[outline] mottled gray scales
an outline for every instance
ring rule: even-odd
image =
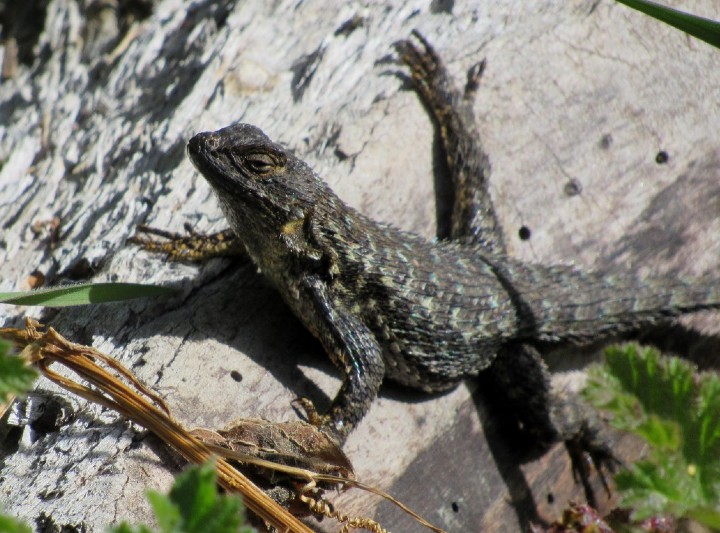
[[[501,347],[511,342],[583,343],[630,332],[682,313],[720,305],[718,284],[702,285],[671,280],[639,281],[630,276],[605,277],[567,267],[526,264],[488,251],[483,246],[428,241],[371,220],[345,205],[306,164],[272,141],[253,125],[239,124],[211,133],[198,134],[187,147],[192,161],[215,188],[229,222],[257,265],[271,280],[302,321],[319,338],[346,378],[345,392],[353,397],[337,396],[326,423],[343,436],[363,417],[380,384],[380,379],[366,380],[363,372],[372,367],[375,378],[385,376],[427,391],[447,388],[462,379],[475,375],[491,365]]]
[[[310,418],[342,441],[364,416],[386,377],[428,392],[446,389],[484,371],[494,400],[510,407],[520,426],[545,445],[561,439],[590,454],[597,463],[610,459],[595,415],[579,399],[552,390],[541,354],[569,344],[591,344],[635,333],[684,313],[720,307],[720,281],[703,279],[668,279],[640,280],[629,274],[604,275],[582,272],[572,267],[526,264],[507,256],[487,185],[490,166],[478,140],[466,94],[455,89],[435,51],[417,34],[418,44],[407,40],[396,44],[402,60],[410,69],[417,91],[436,121],[455,188],[455,216],[450,227],[453,241],[432,242],[373,221],[344,204],[305,163],[267,137],[259,128],[243,123],[193,137],[188,144],[188,157],[213,187],[238,241],[307,328],[318,338],[343,377],[343,385],[326,413],[318,416],[308,404]],[[583,462],[573,454],[574,466]]]

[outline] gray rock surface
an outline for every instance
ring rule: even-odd
[[[0,306],[1,325],[20,325],[24,315],[34,316],[76,342],[90,344],[124,362],[168,401],[176,417],[188,426],[220,427],[241,416],[292,420],[291,400],[303,394],[323,405],[340,383],[318,344],[305,332],[251,265],[218,259],[200,267],[166,263],[124,243],[139,222],[182,232],[184,222],[205,233],[225,226],[210,188],[184,157],[184,144],[196,131],[216,129],[236,120],[257,124],[274,139],[293,147],[347,202],[373,217],[431,237],[435,229],[433,129],[415,94],[404,87],[392,58],[392,43],[417,28],[433,42],[461,83],[467,69],[484,57],[489,61],[475,104],[482,137],[493,164],[492,193],[513,253],[524,259],[651,272],[718,273],[720,199],[720,75],[717,50],[609,0],[472,2],[468,1],[338,2],[166,0],[144,3],[52,0],[34,21],[34,35],[6,40],[1,49],[5,74],[0,93],[0,290],[21,289],[34,269],[43,273],[50,284],[85,278],[168,284],[182,290],[177,298],[52,311]],[[569,499],[583,499],[562,449],[518,468],[509,443],[489,446],[481,422],[485,413],[466,386],[436,398],[389,386],[345,446],[361,480],[385,489],[448,531],[517,531],[531,518],[533,501],[543,519],[554,520]],[[0,501],[9,512],[36,524],[71,525],[82,531],[98,531],[119,520],[150,520],[144,488],[166,489],[179,468],[170,451],[118,416],[62,393],[42,379],[30,399],[64,398],[75,415],[44,434],[27,425],[0,431]],[[351,491],[334,499],[344,513],[374,516],[394,532],[419,529],[397,510],[367,494]],[[22,10],[20,5],[1,1],[4,31]],[[694,13],[718,17],[715,1],[691,2]],[[61,222],[54,240],[44,223],[55,217]],[[638,452],[632,443],[620,442],[629,457]],[[316,528],[332,532],[339,529],[327,520]],[[529,240],[519,238],[521,226],[531,230]],[[661,150],[670,157],[658,164]]]

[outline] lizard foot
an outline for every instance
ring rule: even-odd
[[[332,425],[331,417],[327,414],[323,415],[320,414],[312,401],[308,398],[302,397],[294,400],[292,404],[296,409],[300,411],[300,415],[304,417],[310,424],[319,428],[324,428]]]
[[[469,101],[473,99],[486,65],[485,60],[480,61],[469,70],[466,84],[462,96],[455,89],[450,76],[441,59],[430,43],[417,30],[413,30],[412,35],[419,43],[419,45],[408,39],[395,42],[394,46],[401,60],[410,70],[416,88],[425,102],[432,108],[436,108],[435,112],[441,114],[447,111],[447,102],[453,102],[464,99]]]
[[[574,479],[582,485],[588,503],[593,507],[597,507],[595,491],[591,483],[592,469],[594,469],[608,497],[612,494],[606,477],[615,473],[618,467],[625,467],[624,463],[614,454],[608,444],[598,436],[597,432],[589,428],[585,428],[572,438],[565,441],[565,446],[571,461]]]
[[[167,231],[143,225],[137,226],[137,233],[128,239],[128,243],[135,244],[150,252],[166,254],[169,260],[187,262],[199,262],[213,257],[239,255],[245,252],[242,246],[231,230],[226,230],[208,235],[198,233],[186,224],[185,228],[187,235]],[[158,239],[147,236],[160,237]]]
[[[312,401],[305,397],[295,399],[292,404],[294,408],[298,411],[299,416],[304,417],[308,423],[316,427],[329,437],[335,441],[338,446],[342,446],[347,438],[347,431],[343,431],[338,426],[333,417],[328,413],[324,414],[320,414]]]
[[[499,351],[496,360],[481,379],[484,391],[492,397],[503,398],[503,402],[497,408],[508,428],[528,436],[527,442],[533,444],[533,449],[526,450],[534,456],[539,452],[544,453],[555,443],[564,442],[570,460],[575,481],[582,485],[588,503],[596,507],[595,489],[599,482],[609,496],[610,491],[606,475],[613,472],[621,463],[613,452],[607,436],[608,428],[595,409],[585,402],[574,390],[559,383],[554,386],[546,364],[536,347],[526,343],[510,343]]]
[[[413,81],[424,101],[432,104],[436,99],[435,95],[444,94],[453,87],[447,86],[448,76],[439,56],[427,40],[417,31],[413,30],[412,34],[420,43],[420,47],[408,39],[395,42],[394,46],[401,60],[410,70]],[[439,87],[431,87],[436,84]]]

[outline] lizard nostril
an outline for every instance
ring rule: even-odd
[[[218,149],[220,145],[220,140],[213,132],[209,133],[202,134],[203,136],[201,140],[205,143],[206,149],[214,151]]]
[[[202,150],[210,151],[217,150],[219,143],[218,137],[212,132],[203,132],[195,135],[188,141],[187,150],[191,153],[197,153]]]

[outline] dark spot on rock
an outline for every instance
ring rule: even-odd
[[[415,9],[407,16],[405,20],[408,21],[412,19],[421,14],[421,10],[417,9]]]
[[[340,148],[338,147],[334,150],[334,154],[338,159],[339,161],[343,161],[347,160],[350,156]]]
[[[291,90],[294,102],[300,101],[305,91],[309,85],[325,53],[325,48],[321,45],[314,51],[301,57],[295,61],[291,68],[293,75],[291,83]]]
[[[434,14],[443,13],[451,14],[455,4],[455,0],[433,0],[430,5],[430,12]]]
[[[459,506],[457,502],[452,502],[451,505],[452,510],[456,513],[459,512]]]
[[[23,427],[18,427],[5,425],[5,426],[0,433],[0,457],[6,457],[18,451],[23,432]]]
[[[577,196],[577,195],[581,194],[582,190],[582,185],[579,180],[573,178],[568,180],[564,186],[563,190],[565,195],[569,197]]]
[[[604,150],[608,150],[611,146],[613,142],[613,139],[611,134],[607,133],[601,137],[599,144],[600,148]]]
[[[75,261],[58,275],[60,277],[75,281],[87,279],[93,276],[103,265],[104,261],[98,260],[91,261],[86,258],[82,257]]]
[[[230,373],[231,378],[235,381],[237,382],[241,382],[243,378],[240,372],[236,371],[237,370],[232,370]]]
[[[129,27],[132,23],[145,20],[151,16],[153,8],[153,2],[149,0],[128,0],[130,1],[120,2],[117,8],[118,10],[118,17],[123,23],[124,27]],[[220,24],[224,24],[224,19],[216,19],[216,23]]]
[[[56,523],[52,516],[44,511],[41,511],[39,515],[35,518],[36,533],[85,533],[89,530],[84,522],[80,522],[76,524],[60,524]]]
[[[64,495],[64,491],[60,490],[43,490],[37,495],[41,500],[46,501],[56,499],[61,497]]]
[[[42,405],[39,416],[30,423],[30,426],[35,433],[38,439],[49,433],[55,432],[72,421],[75,415],[73,408],[69,403],[59,398],[53,397],[47,399]]]
[[[365,21],[364,17],[356,14],[352,17],[344,22],[335,30],[334,35],[339,36],[341,35],[346,36],[350,34],[357,29],[364,26]]]
[[[519,238],[524,241],[529,240],[531,236],[531,231],[529,227],[522,225],[519,230],[518,233]]]
[[[656,155],[655,160],[657,164],[664,164],[668,162],[669,160],[669,154],[664,150],[660,150]]]
[[[33,0],[24,2],[3,2],[0,12],[0,38],[4,43],[10,40],[14,41],[17,48],[17,59],[22,65],[31,66],[36,58],[35,47],[44,28],[48,2]]]

